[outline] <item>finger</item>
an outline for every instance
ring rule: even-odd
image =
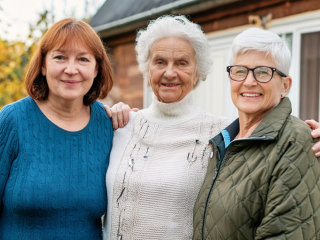
[[[118,127],[122,128],[124,127],[123,118],[123,109],[119,106],[116,107],[117,115]]]
[[[305,123],[307,123],[310,127],[313,131],[314,130],[320,127],[320,124],[314,120],[313,119],[311,120],[306,120]]]
[[[112,117],[112,113],[110,107],[108,105],[104,105],[105,110],[107,114],[109,117],[110,119]]]
[[[127,104],[122,103],[124,102],[120,102],[116,104],[118,106],[122,108]]]
[[[122,108],[123,112],[123,124],[126,125],[127,125],[127,124],[129,121],[129,113],[131,109],[129,105],[125,104]]]
[[[109,110],[111,110],[112,116],[112,122],[114,130],[117,130],[119,126],[118,125],[118,118],[116,108],[114,108],[114,106]]]
[[[130,110],[136,112],[140,110],[139,108],[133,108]]]
[[[313,151],[318,158],[320,155],[320,142],[317,142],[312,148]]]
[[[312,130],[311,134],[313,138],[320,138],[320,129],[318,128],[319,129]]]

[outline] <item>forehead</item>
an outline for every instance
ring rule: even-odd
[[[188,41],[181,38],[175,37],[167,37],[159,40],[155,42],[152,46],[150,50],[150,55],[159,54],[164,53],[164,54],[168,53],[173,54],[182,54],[187,55],[191,57],[195,57],[195,53],[193,47]]]
[[[58,51],[63,51],[68,52],[66,51],[79,52],[86,52],[92,54],[92,52],[89,47],[85,42],[78,40],[74,38],[68,38],[66,41],[55,44],[53,46],[49,51],[49,52]]]
[[[249,67],[264,66],[276,67],[275,61],[273,59],[270,54],[264,53],[266,52],[254,51],[249,51],[242,53],[238,54],[235,60],[235,65],[241,65]]]

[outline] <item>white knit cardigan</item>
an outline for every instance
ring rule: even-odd
[[[210,154],[212,150],[207,141],[217,134],[231,122],[227,119],[213,116],[204,112],[193,104],[192,96],[190,92],[182,101],[170,104],[164,104],[154,99],[150,107],[137,113],[130,113],[130,120],[127,126],[114,132],[113,145],[106,179],[108,199],[107,219],[104,228],[104,239],[120,239],[124,240],[135,239],[191,239],[193,230],[193,207],[206,173]]]

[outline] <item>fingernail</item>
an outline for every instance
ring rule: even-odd
[[[313,136],[316,134],[313,130],[311,133],[312,137]]]
[[[319,157],[320,155],[319,151],[317,154],[316,152],[316,157]]]
[[[127,124],[127,122],[124,122],[125,127]]]
[[[312,150],[315,150],[317,148],[313,147],[312,146]]]

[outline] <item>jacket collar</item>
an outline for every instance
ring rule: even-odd
[[[292,110],[291,108],[291,104],[290,100],[286,97],[281,100],[279,104],[268,113],[253,132],[250,137],[256,137],[267,136],[275,138],[278,136],[281,129],[290,115]]]
[[[253,141],[255,138],[264,137],[266,136],[270,138],[265,138],[265,140],[275,139],[291,113],[291,101],[286,97],[281,100],[281,101],[276,107],[271,110],[259,124],[257,127],[249,137],[248,139],[252,138]],[[237,119],[209,141],[212,144],[217,148],[219,155],[219,159],[223,158],[224,155],[228,146],[225,144],[227,136],[232,142],[236,136],[239,132],[239,119]]]

